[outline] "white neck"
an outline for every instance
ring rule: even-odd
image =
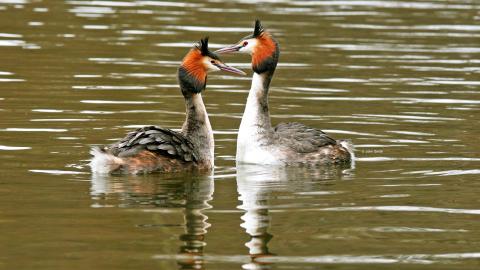
[[[270,156],[263,146],[268,144],[273,135],[268,106],[268,85],[270,78],[267,74],[260,74],[254,73],[252,80],[252,84],[249,93],[244,113],[240,125],[237,141],[237,162],[252,163],[258,163],[257,159],[270,159],[264,156]]]
[[[193,94],[191,97],[185,98],[186,104],[186,119],[182,128],[182,133],[189,138],[198,150],[200,161],[211,162],[213,168],[214,152],[214,141],[213,132],[203,100],[200,93],[198,94]]]
[[[240,129],[250,127],[256,127],[267,130],[271,128],[271,125],[268,107],[268,88],[265,90],[264,83],[266,79],[266,74],[260,74],[254,73],[252,80],[251,88],[249,92],[245,109],[241,122]]]

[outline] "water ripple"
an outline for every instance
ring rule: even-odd
[[[32,148],[30,147],[24,147],[14,146],[10,146],[0,145],[0,150],[12,151],[21,150],[28,150]]]
[[[102,0],[97,1],[66,1],[66,3],[72,5],[95,6],[118,7],[137,7],[148,6],[171,7],[199,7],[203,6],[202,4],[190,3],[177,2],[165,1],[145,1],[139,0],[134,2],[118,1],[105,1],[107,0],[101,1]]]
[[[448,176],[467,175],[470,174],[480,174],[480,169],[473,169],[471,170],[452,170],[429,172],[424,173],[424,175],[429,175]]]
[[[389,137],[386,135],[382,135],[370,133],[360,132],[351,131],[341,130],[327,129],[322,130],[328,133],[345,134],[357,135],[361,136],[374,137]]]
[[[22,46],[26,45],[26,42],[22,40],[0,40],[0,47],[18,46]]]
[[[67,129],[51,128],[8,128],[4,129],[0,129],[0,131],[17,132],[65,132],[69,131]]]
[[[395,97],[391,98],[387,97],[297,97],[297,99],[311,100],[334,101],[361,101],[365,102],[376,101],[389,101],[407,103],[411,104],[416,103],[427,103],[448,104],[480,104],[480,100],[455,99],[449,99],[427,98],[413,98],[404,97],[406,98],[399,97]],[[287,99],[291,99],[291,97],[281,97]]]
[[[99,6],[92,7],[84,6],[80,6],[72,9],[69,9],[69,12],[74,13],[77,17],[98,18],[103,17],[107,15],[116,13],[116,10],[112,8],[108,7],[97,7]]]
[[[60,170],[39,170],[33,169],[28,171],[36,173],[42,173],[54,175],[73,175],[84,174],[88,174],[85,172],[74,171]]]
[[[1,3],[2,4],[26,4],[30,2],[30,0],[2,0]]]
[[[362,161],[370,162],[381,161],[480,161],[480,158],[475,158],[459,157],[455,157],[435,158],[404,158],[384,157],[360,157],[355,160]]]
[[[381,44],[329,44],[313,45],[319,48],[333,49],[337,49],[347,51],[370,51],[393,52],[407,52],[440,53],[451,53],[455,54],[457,53],[461,54],[468,53],[480,53],[480,48],[476,47],[452,47],[454,46],[446,47],[435,47],[429,48],[424,45],[398,44],[392,44],[385,43]]]
[[[104,100],[83,100],[79,101],[82,103],[93,104],[132,104],[155,104],[160,102],[148,101],[122,101]]]
[[[372,0],[350,1],[344,1],[341,0],[337,1],[297,1],[291,2],[292,5],[311,6],[349,6],[353,7],[357,6],[373,8],[373,7],[380,8],[391,8],[396,9],[400,8],[407,9],[424,9],[428,10],[435,9],[454,9],[465,10],[476,9],[480,7],[478,5],[464,4],[433,3],[431,2],[420,2],[398,1],[380,1]]]
[[[0,78],[0,82],[23,82],[26,80],[22,79],[12,79],[4,78]]]
[[[452,121],[456,121],[463,120],[463,119],[447,117],[424,116],[406,115],[397,115],[377,114],[356,114],[356,116],[364,117],[381,118],[394,119],[421,120],[431,120]]]
[[[107,30],[111,28],[111,26],[109,25],[83,25],[83,29],[92,30]]]
[[[128,30],[121,30],[121,33],[125,35],[173,35],[177,33],[178,32],[172,31],[163,31],[145,30],[132,29]]]
[[[0,33],[0,37],[7,38],[21,38],[24,36],[20,34],[4,33]]]
[[[290,256],[266,255],[255,257],[244,255],[225,255],[203,254],[199,255],[183,254],[162,254],[154,255],[152,259],[163,260],[190,261],[192,260],[199,261],[205,261],[213,263],[238,263],[243,264],[243,269],[255,269],[260,265],[266,265],[274,263],[293,264],[383,264],[422,264],[445,263],[453,263],[448,260],[473,259],[480,259],[480,252],[467,252],[465,253],[453,253],[431,254],[410,254],[388,255],[331,255],[309,256]]]
[[[81,90],[142,90],[149,89],[149,87],[145,86],[136,86],[138,85],[132,86],[128,86],[122,85],[124,86],[104,85],[91,85],[75,86],[76,85],[72,86],[72,89]]]
[[[434,136],[437,134],[421,132],[404,131],[397,131],[393,130],[391,131],[387,131],[385,132],[391,133],[407,135],[424,136]]]
[[[454,214],[461,214],[480,215],[480,209],[465,209],[443,208],[430,207],[416,206],[354,206],[352,207],[336,207],[317,209],[319,211],[378,211],[401,212],[432,212]]]
[[[189,31],[198,32],[251,32],[253,28],[247,27],[217,27],[197,26],[180,26],[170,25],[165,27],[168,29],[173,29]]]
[[[30,111],[35,112],[50,113],[61,113],[65,112],[65,110],[51,109],[33,109]]]
[[[34,122],[83,122],[92,121],[96,121],[96,119],[87,119],[69,118],[64,118],[60,119],[32,119],[29,121]]]
[[[334,24],[334,25],[342,28],[355,29],[371,29],[380,30],[378,29],[385,30],[446,30],[453,31],[451,30],[474,32],[480,31],[480,26],[476,25],[415,25],[411,26],[395,25],[385,25],[363,24]]]

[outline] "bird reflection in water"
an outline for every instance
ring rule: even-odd
[[[161,178],[153,175],[140,176],[117,177],[98,175],[94,174],[92,178],[91,193],[92,197],[96,202],[93,207],[109,206],[100,204],[108,196],[115,194],[119,196],[119,206],[135,208],[141,207],[150,208],[183,208],[184,228],[184,233],[180,235],[179,239],[181,242],[178,254],[175,256],[179,269],[204,269],[204,261],[203,254],[205,245],[206,247],[205,236],[210,225],[207,221],[209,217],[202,212],[212,207],[209,203],[212,199],[214,188],[213,177],[209,176],[176,176],[170,179]]]
[[[207,230],[211,225],[207,221],[209,217],[202,212],[213,207],[208,203],[213,197],[214,186],[213,183],[213,178],[209,179],[199,180],[187,185],[184,217],[185,221],[185,233],[180,236],[180,240],[184,242],[180,249],[179,253],[185,255],[185,260],[181,260],[182,256],[177,261],[180,267],[179,269],[204,269],[204,259],[203,261],[204,247],[206,246],[205,237]]]
[[[337,166],[328,166],[317,168],[291,168],[254,165],[237,165],[237,188],[241,204],[238,208],[245,211],[241,218],[243,222],[241,226],[251,238],[245,245],[249,250],[250,262],[241,265],[243,269],[270,269],[272,260],[264,259],[266,257],[273,257],[277,254],[271,252],[268,247],[268,243],[275,237],[268,232],[272,218],[269,210],[273,206],[271,199],[275,197],[277,193],[286,192],[292,192],[311,191],[314,185],[317,181],[328,180],[334,180],[348,177],[351,172],[349,169]]]

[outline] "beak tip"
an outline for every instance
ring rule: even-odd
[[[220,66],[219,65],[220,70],[224,70],[223,71],[232,73],[242,75],[246,75],[246,73],[245,72],[241,70],[230,66],[224,65]]]

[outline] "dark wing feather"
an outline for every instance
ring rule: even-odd
[[[321,147],[329,145],[335,145],[338,143],[322,131],[318,129],[309,127],[300,123],[292,122],[290,123],[281,123],[274,128],[275,136],[278,141],[278,143],[294,150],[298,152],[305,153],[309,153],[317,151]]]
[[[147,126],[136,130],[127,134],[126,136],[118,142],[109,146],[107,150],[114,155],[120,157],[128,157],[133,156],[144,150],[147,150],[159,155],[166,156],[188,162],[192,161],[196,162],[198,157],[193,144],[182,134],[169,129],[153,126]]]

